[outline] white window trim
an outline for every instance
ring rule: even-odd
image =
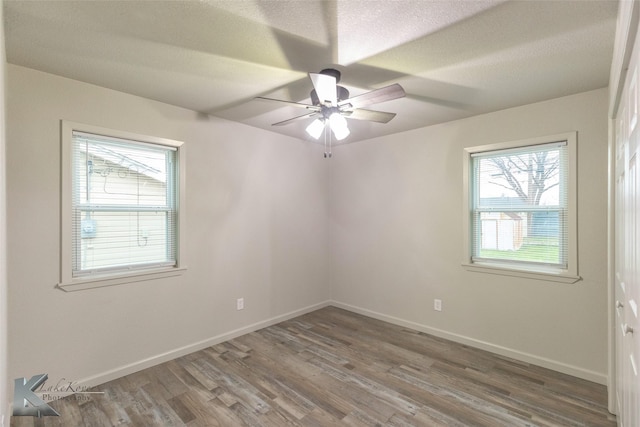
[[[565,283],[574,283],[582,279],[578,274],[577,222],[577,132],[569,132],[547,136],[485,145],[465,148],[463,154],[463,257],[462,266],[468,271],[510,276]],[[550,268],[508,263],[501,263],[497,261],[477,262],[471,262],[471,200],[470,175],[471,155],[477,153],[549,143],[558,141],[567,141],[568,167],[568,198],[567,202],[568,218],[568,264],[567,269]]]
[[[186,222],[185,183],[186,170],[185,165],[186,152],[184,143],[179,141],[115,130],[74,122],[61,120],[61,139],[62,143],[61,168],[61,276],[58,288],[67,292],[165,278],[182,274],[186,269]],[[73,131],[77,131],[173,147],[177,148],[177,161],[179,186],[177,198],[178,208],[177,233],[177,262],[175,267],[162,267],[136,271],[74,277],[72,275],[72,137]]]

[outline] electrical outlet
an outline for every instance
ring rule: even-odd
[[[242,298],[238,298],[237,301],[237,305],[236,303],[237,310],[243,310],[244,308],[244,299]]]
[[[434,310],[437,311],[442,311],[442,301],[439,299],[434,299]]]

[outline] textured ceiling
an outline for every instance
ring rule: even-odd
[[[9,62],[202,112],[307,140],[304,121],[272,128],[271,124],[302,114],[300,109],[254,100],[256,95],[308,103],[311,84],[306,74],[332,66],[342,72],[341,84],[349,89],[352,96],[393,83],[401,83],[408,96],[369,107],[398,114],[387,124],[350,120],[351,135],[344,142],[352,142],[607,86],[612,55],[618,1],[558,1],[304,0],[206,0],[194,1],[4,1],[7,58]]]

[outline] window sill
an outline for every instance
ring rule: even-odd
[[[188,269],[185,267],[173,267],[169,268],[149,270],[132,273],[112,274],[71,279],[70,281],[64,281],[56,285],[57,288],[65,292],[72,292],[103,287],[113,286],[130,283],[167,278],[181,275]]]
[[[550,281],[571,284],[575,283],[582,279],[580,276],[570,274],[563,270],[559,270],[555,271],[551,270],[545,270],[519,269],[513,266],[506,266],[494,264],[464,263],[461,265],[468,271],[491,274],[525,278],[537,280]]]

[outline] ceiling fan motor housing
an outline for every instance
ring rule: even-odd
[[[350,94],[348,90],[344,87],[340,86],[336,86],[337,94],[337,100],[340,101],[347,99],[348,99]],[[319,98],[318,98],[316,90],[315,89],[311,91],[310,96],[312,104],[316,106],[320,106],[321,104]]]
[[[337,83],[341,80],[341,72],[335,69],[329,68],[325,69],[321,70],[319,74],[328,75],[334,77]],[[349,98],[349,91],[345,88],[341,86],[336,85],[337,97],[338,102]],[[318,97],[315,89],[311,91],[310,96],[312,104],[320,107],[321,103]]]
[[[321,74],[327,75],[335,77],[337,83],[340,81],[341,77],[341,72],[335,69],[329,68],[328,68],[320,71],[320,75]]]

